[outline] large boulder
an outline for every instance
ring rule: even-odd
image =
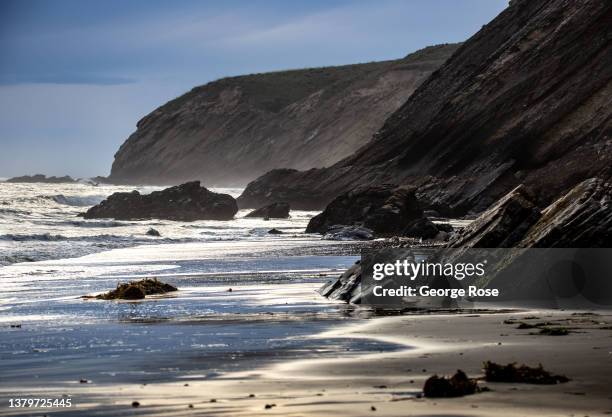
[[[370,240],[374,238],[372,230],[363,227],[355,226],[351,226],[338,225],[330,227],[323,237],[324,240]]]
[[[198,180],[147,194],[142,196],[138,191],[114,193],[99,204],[89,209],[84,215],[85,219],[102,218],[111,218],[123,220],[154,219],[152,218],[182,221],[207,220],[229,220],[233,218],[238,209],[235,199],[227,194],[214,193],[201,186]]]
[[[424,217],[423,212],[415,196],[415,187],[399,186],[391,184],[383,184],[384,185],[358,187],[335,198],[326,208],[323,212],[311,219],[306,229],[306,233],[327,233],[330,228],[338,224],[360,226],[370,229],[379,236],[392,235],[405,235],[411,232],[413,237],[433,238],[437,233],[435,226]],[[431,227],[427,227],[431,223]]]
[[[251,218],[289,218],[290,207],[288,203],[284,202],[277,202],[259,208],[249,213],[244,217]]]

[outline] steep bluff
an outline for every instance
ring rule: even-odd
[[[118,183],[142,183],[171,184],[199,178],[207,185],[223,185],[244,184],[273,168],[289,168],[304,169],[329,166],[347,156],[369,140],[391,113],[401,106],[415,89],[456,50],[457,45],[440,45],[423,49],[398,60],[332,67],[285,71],[226,78],[198,87],[160,107],[138,122],[137,129],[116,153],[109,180]]]
[[[522,182],[533,190],[539,205],[545,205],[582,180],[592,177],[610,178],[612,163],[612,2],[605,0],[514,0],[507,9],[462,45],[444,65],[430,76],[386,122],[368,143],[351,156],[325,169],[316,169],[279,176],[273,171],[252,182],[238,200],[241,207],[268,203],[276,199],[279,194],[295,208],[299,208],[299,197],[309,194],[312,198],[308,208],[322,208],[337,195],[356,186],[380,183],[410,184],[418,187],[417,196],[425,206],[453,215],[482,211],[498,198]]]

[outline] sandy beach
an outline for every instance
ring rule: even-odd
[[[479,311],[454,314],[421,314],[376,318],[338,326],[314,337],[321,339],[366,339],[398,345],[402,349],[361,354],[339,353],[332,358],[310,359],[292,358],[244,372],[229,372],[217,378],[189,377],[182,382],[138,384],[73,384],[28,390],[29,397],[70,395],[74,405],[71,409],[57,410],[51,415],[220,415],[243,416],[273,415],[296,416],[421,415],[502,416],[543,416],[604,415],[612,413],[612,395],[608,389],[612,370],[612,313],[597,313],[543,310],[539,311]],[[482,376],[482,363],[487,360],[503,363],[516,362],[536,366],[541,363],[548,371],[569,376],[570,382],[554,385],[538,385],[478,382],[492,390],[465,397],[446,399],[420,398],[424,380],[433,374],[448,375],[461,368],[472,377]],[[535,323],[543,321],[564,326],[572,331],[566,336],[538,336],[531,330],[516,329],[520,322]],[[0,415],[29,415],[29,411],[4,408]],[[11,394],[3,389],[3,398]],[[140,405],[136,408],[131,405],[135,400]]]

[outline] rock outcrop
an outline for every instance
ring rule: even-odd
[[[424,209],[434,209],[446,216],[480,212],[521,183],[532,189],[537,205],[543,208],[579,182],[591,177],[610,178],[612,171],[612,48],[611,36],[612,4],[606,0],[581,0],[573,2],[562,0],[535,1],[516,0],[496,18],[463,44],[441,68],[429,77],[385,123],[369,142],[351,156],[327,168],[306,171],[281,178],[268,174],[249,185],[244,192],[244,200],[262,203],[276,200],[277,190],[295,209],[289,188],[299,189],[301,194],[312,194],[322,209],[331,199],[357,186],[390,182],[418,186],[417,195]]]
[[[612,248],[612,184],[597,178],[592,178],[584,181],[576,186],[563,196],[543,210],[540,219],[525,234],[522,240],[517,243],[518,247],[550,248]]]
[[[250,218],[289,218],[290,207],[288,203],[279,202],[277,203],[273,203],[255,210],[247,214],[245,217]]]
[[[515,247],[525,234],[541,217],[540,209],[535,205],[533,196],[524,185],[519,185],[484,212],[470,224],[454,235],[447,246],[453,248],[506,248]]]
[[[498,289],[502,295],[499,299],[512,300],[517,302],[528,299],[532,302],[554,302],[555,288],[562,287],[556,280],[564,277],[551,274],[545,259],[567,261],[562,258],[567,253],[551,252],[556,248],[612,248],[612,184],[597,178],[592,178],[581,182],[543,210],[538,209],[533,202],[533,195],[521,184],[494,204],[448,242],[446,251],[438,261],[458,263],[465,256],[475,256],[467,251],[473,248],[514,248],[509,250],[486,253],[488,259],[495,254],[494,261],[487,266],[487,282],[479,283],[483,286]],[[574,261],[584,266],[586,262],[593,262],[595,270],[603,272],[591,279],[589,285],[584,285],[582,296],[591,301],[606,305],[611,302],[612,286],[605,271],[611,260],[600,258],[609,254],[596,251],[571,253]],[[336,280],[327,283],[318,291],[324,296],[349,302],[359,303],[362,298],[360,286],[361,280],[361,264],[358,262]],[[573,276],[568,283],[563,283],[564,288],[575,285]],[[534,252],[524,250],[532,248],[545,249]]]
[[[456,50],[457,45],[441,45],[423,49],[398,60],[332,67],[285,71],[225,78],[200,86],[160,107],[138,122],[137,128],[116,153],[109,181],[116,183],[131,183],[174,184],[194,179],[206,180],[209,185],[241,185],[274,168],[306,168],[328,166],[349,155],[366,142],[392,112],[402,105],[414,90]],[[253,209],[264,204],[254,204]]]
[[[434,224],[425,218],[414,193],[416,189],[406,186],[402,187],[392,184],[382,184],[384,185],[359,187],[337,197],[326,207],[324,211],[311,219],[306,229],[306,233],[327,233],[331,227],[342,224],[365,227],[371,230],[379,236],[392,235],[404,235],[414,237],[433,238],[438,232]]]
[[[46,175],[40,174],[36,174],[28,177],[28,175],[10,178],[5,182],[14,183],[68,183],[74,183],[78,181],[69,176],[58,177],[54,176],[47,177]]]
[[[229,220],[233,218],[238,209],[235,199],[229,195],[214,193],[201,186],[199,180],[147,194],[142,196],[138,191],[114,193],[99,204],[89,209],[84,215],[85,219],[100,218],[112,218],[122,220],[155,219],[162,219],[182,221],[207,220]]]

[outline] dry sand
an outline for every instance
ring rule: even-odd
[[[296,359],[245,373],[234,373],[210,380],[187,380],[183,383],[136,385],[78,385],[70,389],[74,408],[47,413],[51,415],[152,415],[161,416],[198,415],[257,416],[261,415],[304,416],[546,416],[591,416],[612,414],[612,313],[586,314],[564,311],[532,310],[518,312],[414,315],[377,318],[337,328],[324,334],[330,338],[344,337],[367,338],[400,344],[406,347],[398,351],[373,353],[358,356],[347,354],[334,359]],[[488,386],[492,391],[459,398],[445,399],[419,398],[425,378],[436,373],[447,375],[460,368],[473,377],[482,376],[482,364],[486,359],[502,363],[517,362],[537,366],[540,362],[549,371],[567,375],[572,381],[556,385],[535,385],[480,382],[480,386]],[[516,324],[503,323],[509,319],[533,323],[548,321],[571,328],[573,332],[565,336],[533,335],[534,329],[518,330]],[[62,395],[67,387],[50,387],[36,392],[28,392],[28,397]],[[2,406],[0,416],[14,413],[33,414],[26,410],[11,410]],[[131,406],[133,400],[141,403],[137,409]]]

